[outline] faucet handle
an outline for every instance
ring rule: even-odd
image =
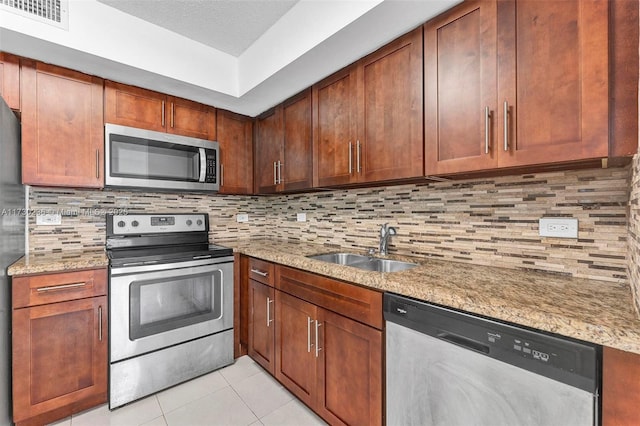
[[[373,256],[375,254],[376,250],[375,248],[369,248],[367,251],[367,252],[369,256]]]

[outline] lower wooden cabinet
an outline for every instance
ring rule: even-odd
[[[107,401],[107,323],[106,269],[81,272],[19,277],[13,278],[12,345],[13,400],[13,420],[18,425],[40,425],[54,421]],[[24,300],[30,300],[26,306],[21,307]],[[45,295],[50,295],[51,302],[46,301]],[[29,298],[29,294],[36,296]]]
[[[248,297],[249,314],[248,341],[248,352],[250,356],[264,368],[272,374],[275,374],[275,355],[274,351],[275,323],[273,319],[275,305],[275,290],[271,287],[253,280],[249,280]]]
[[[640,355],[619,350],[604,346],[603,351],[602,402],[602,426],[617,426],[636,425],[640,424],[640,379]]]

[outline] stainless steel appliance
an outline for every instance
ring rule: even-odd
[[[601,347],[474,316],[396,295],[384,294],[384,314],[386,322],[386,339],[387,425],[482,425],[493,426],[534,425],[549,426],[590,425],[599,424],[599,373],[601,354]]]
[[[233,255],[231,249],[208,244],[208,214],[135,214],[135,215],[107,215],[107,252],[109,259],[109,332],[110,352],[109,405],[111,409],[214,370],[233,362]]]
[[[0,96],[0,209],[1,213],[0,218],[0,389],[0,425],[11,425],[11,362],[10,315],[11,311],[10,284],[7,272],[8,266],[24,255],[25,243],[25,190],[21,182],[20,166],[21,162],[20,149],[20,125],[16,117]]]
[[[217,142],[111,124],[105,124],[105,186],[113,187],[143,188],[161,190],[219,191],[219,146]]]

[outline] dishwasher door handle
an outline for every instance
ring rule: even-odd
[[[452,334],[445,332],[441,332],[437,334],[437,338],[448,342],[480,353],[489,354],[490,350],[489,346],[483,344],[467,338],[457,335]]]

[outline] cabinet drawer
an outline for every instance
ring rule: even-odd
[[[257,259],[251,258],[249,261],[249,278],[256,281],[263,283],[272,287],[274,286],[274,264],[264,261]]]
[[[276,288],[311,303],[381,330],[383,329],[382,301],[382,292],[371,290],[351,284],[321,276],[278,265],[277,270]]]
[[[79,299],[102,295],[106,295],[107,283],[107,269],[90,270],[19,277],[14,277],[12,286],[13,292],[13,308],[19,308]]]

